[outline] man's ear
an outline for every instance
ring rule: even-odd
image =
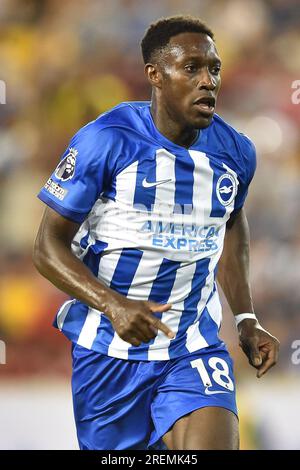
[[[148,62],[145,66],[144,71],[147,78],[151,86],[158,88],[161,88],[162,84],[162,74],[160,70],[159,69],[158,65],[154,65]]]

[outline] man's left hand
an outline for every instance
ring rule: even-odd
[[[246,319],[238,324],[239,338],[239,342],[240,346],[248,358],[250,364],[257,369],[257,377],[259,378],[266,373],[269,369],[275,365],[278,359],[279,347],[280,344],[277,338],[271,335],[271,334],[261,327],[257,320]]]

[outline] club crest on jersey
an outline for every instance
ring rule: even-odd
[[[221,204],[225,206],[229,205],[232,202],[236,195],[237,191],[237,186],[238,184],[236,179],[235,176],[229,173],[225,173],[219,177],[218,182],[217,180],[216,191],[217,197]]]
[[[59,180],[64,181],[70,180],[74,175],[75,171],[76,157],[78,153],[77,149],[71,148],[70,148],[68,153],[58,165],[55,171],[55,175]]]

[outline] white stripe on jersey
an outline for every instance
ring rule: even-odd
[[[218,293],[217,286],[216,284],[216,290],[212,297],[207,304],[207,309],[210,316],[214,321],[217,325],[219,329],[222,319],[222,309]]]
[[[76,301],[76,299],[72,299],[67,301],[62,305],[57,314],[57,324],[59,329],[62,330],[63,328],[64,322],[67,315],[71,307]]]
[[[116,178],[116,195],[115,197],[116,201],[121,201],[125,199],[126,200],[126,204],[132,207],[134,202],[134,199],[136,184],[138,161],[135,161],[118,174]]]
[[[193,220],[199,225],[207,225],[210,217],[213,186],[213,171],[209,163],[209,160],[205,153],[198,151],[190,150],[189,153],[194,163],[195,167],[193,175],[194,176],[193,195]],[[198,204],[200,200],[202,204]]]
[[[98,278],[107,286],[109,286],[113,277],[115,270],[122,252],[121,251],[109,252],[105,253],[101,256],[100,261],[98,274]],[[110,246],[108,245],[107,249],[109,250]]]
[[[175,155],[172,154],[164,149],[156,151],[156,182],[164,181],[168,181],[163,184],[158,184],[156,187],[155,196],[155,200],[153,208],[153,213],[157,213],[162,214],[166,212],[171,213],[173,212],[175,197]]]
[[[81,346],[90,349],[97,335],[97,330],[100,324],[101,320],[101,313],[93,308],[89,308],[88,313],[86,319],[79,336],[77,343]]]
[[[82,249],[82,246],[80,245],[80,241],[87,235],[88,231],[88,223],[86,220],[79,229],[74,238],[72,242],[72,252],[82,261],[87,252],[91,243],[90,240],[90,236],[89,238],[87,246],[85,249]]]

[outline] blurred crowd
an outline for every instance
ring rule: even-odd
[[[150,90],[144,77],[139,42],[149,24],[160,17],[176,14],[192,14],[201,18],[214,30],[218,49],[223,61],[222,87],[217,112],[238,129],[250,136],[257,146],[258,168],[248,196],[247,209],[251,230],[251,274],[255,306],[264,326],[282,341],[282,353],[278,371],[291,367],[291,342],[300,338],[300,187],[299,183],[300,163],[300,105],[292,102],[293,82],[300,79],[300,12],[298,0],[150,0],[0,0],[0,35],[1,79],[6,83],[6,104],[0,104],[0,338],[6,341],[8,364],[0,370],[5,375],[39,373],[46,370],[54,374],[65,374],[69,367],[68,344],[51,326],[52,318],[65,296],[38,275],[31,263],[32,245],[43,210],[42,204],[36,198],[36,194],[54,168],[59,157],[77,129],[120,101],[150,99]],[[235,352],[238,348],[226,307],[224,334],[236,359],[240,374],[245,370],[245,361]]]

